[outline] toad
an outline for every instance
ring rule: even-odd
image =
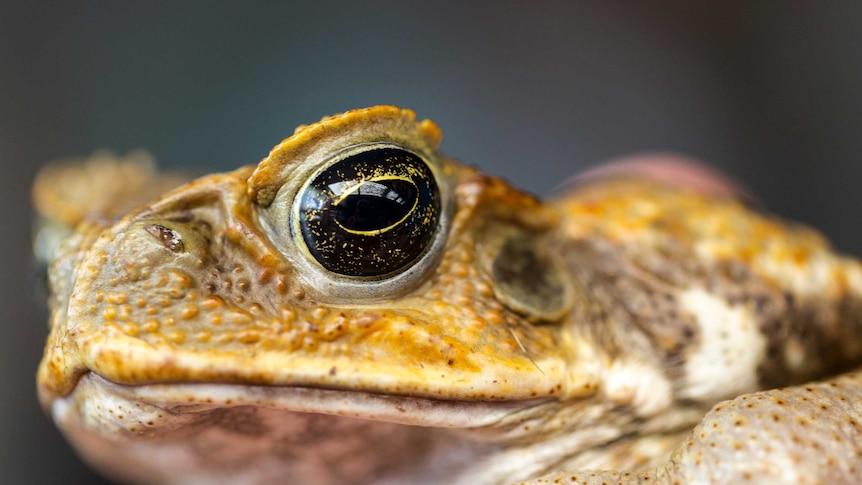
[[[344,113],[298,129],[258,164],[180,184],[181,176],[158,174],[139,159],[55,165],[39,175],[34,195],[44,226],[41,253],[50,259],[50,332],[38,373],[39,399],[83,459],[112,478],[131,483],[463,484],[624,483],[846,483],[862,481],[862,376],[856,368],[862,360],[862,265],[834,252],[816,231],[758,211],[734,195],[632,174],[593,178],[546,202],[440,153],[441,130],[408,110],[383,105]]]

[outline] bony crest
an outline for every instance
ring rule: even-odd
[[[430,120],[417,121],[413,111],[391,106],[376,106],[369,108],[354,110],[326,118],[317,123],[298,127],[294,134],[272,149],[269,155],[262,160],[248,181],[249,195],[260,205],[266,207],[273,203],[277,195],[283,192],[286,186],[306,177],[334,154],[348,147],[372,143],[387,143],[406,148],[427,159],[435,159],[439,157],[438,149],[442,136],[440,129]]]
[[[390,299],[412,289],[439,261],[446,239],[453,206],[452,173],[457,167],[437,151],[441,137],[439,129],[430,121],[417,121],[413,112],[388,105],[347,112],[298,129],[295,134],[278,145],[259,165],[249,180],[249,194],[257,204],[262,224],[267,228],[273,243],[298,271],[317,298],[326,301]]]

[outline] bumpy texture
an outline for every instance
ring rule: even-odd
[[[817,232],[751,210],[729,193],[700,191],[638,176],[594,179],[548,204],[439,153],[440,131],[433,123],[391,106],[348,112],[298,129],[257,166],[200,178],[147,203],[148,190],[129,190],[129,213],[120,202],[101,203],[93,190],[52,187],[73,183],[56,169],[41,176],[34,195],[53,235],[77,227],[52,255],[52,328],[38,374],[40,399],[85,459],[116,478],[141,483],[553,483],[858,482],[860,383],[852,369],[862,361],[862,270],[858,262],[833,254]],[[416,217],[434,226],[407,268],[365,279],[333,272],[317,263],[297,231],[295,201],[308,180],[357,153],[381,147],[407,151],[424,162],[440,191],[439,218]],[[175,184],[175,178],[132,166],[102,163],[67,167],[110,175],[139,170],[147,188]],[[57,193],[87,194],[63,199]]]

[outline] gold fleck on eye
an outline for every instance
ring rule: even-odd
[[[432,171],[424,160],[416,154],[399,148],[384,147],[366,150],[349,156],[324,169],[300,190],[296,202],[297,231],[311,256],[322,267],[334,273],[355,277],[382,277],[403,269],[419,258],[431,243],[437,230],[441,209],[440,193]]]

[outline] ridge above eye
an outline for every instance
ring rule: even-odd
[[[294,202],[294,233],[300,236],[308,254],[323,268],[337,274],[354,277],[383,277],[403,269],[420,257],[432,242],[440,219],[441,205],[439,189],[433,173],[426,162],[420,156],[399,147],[378,146],[348,156],[326,167],[312,177],[300,190]]]

